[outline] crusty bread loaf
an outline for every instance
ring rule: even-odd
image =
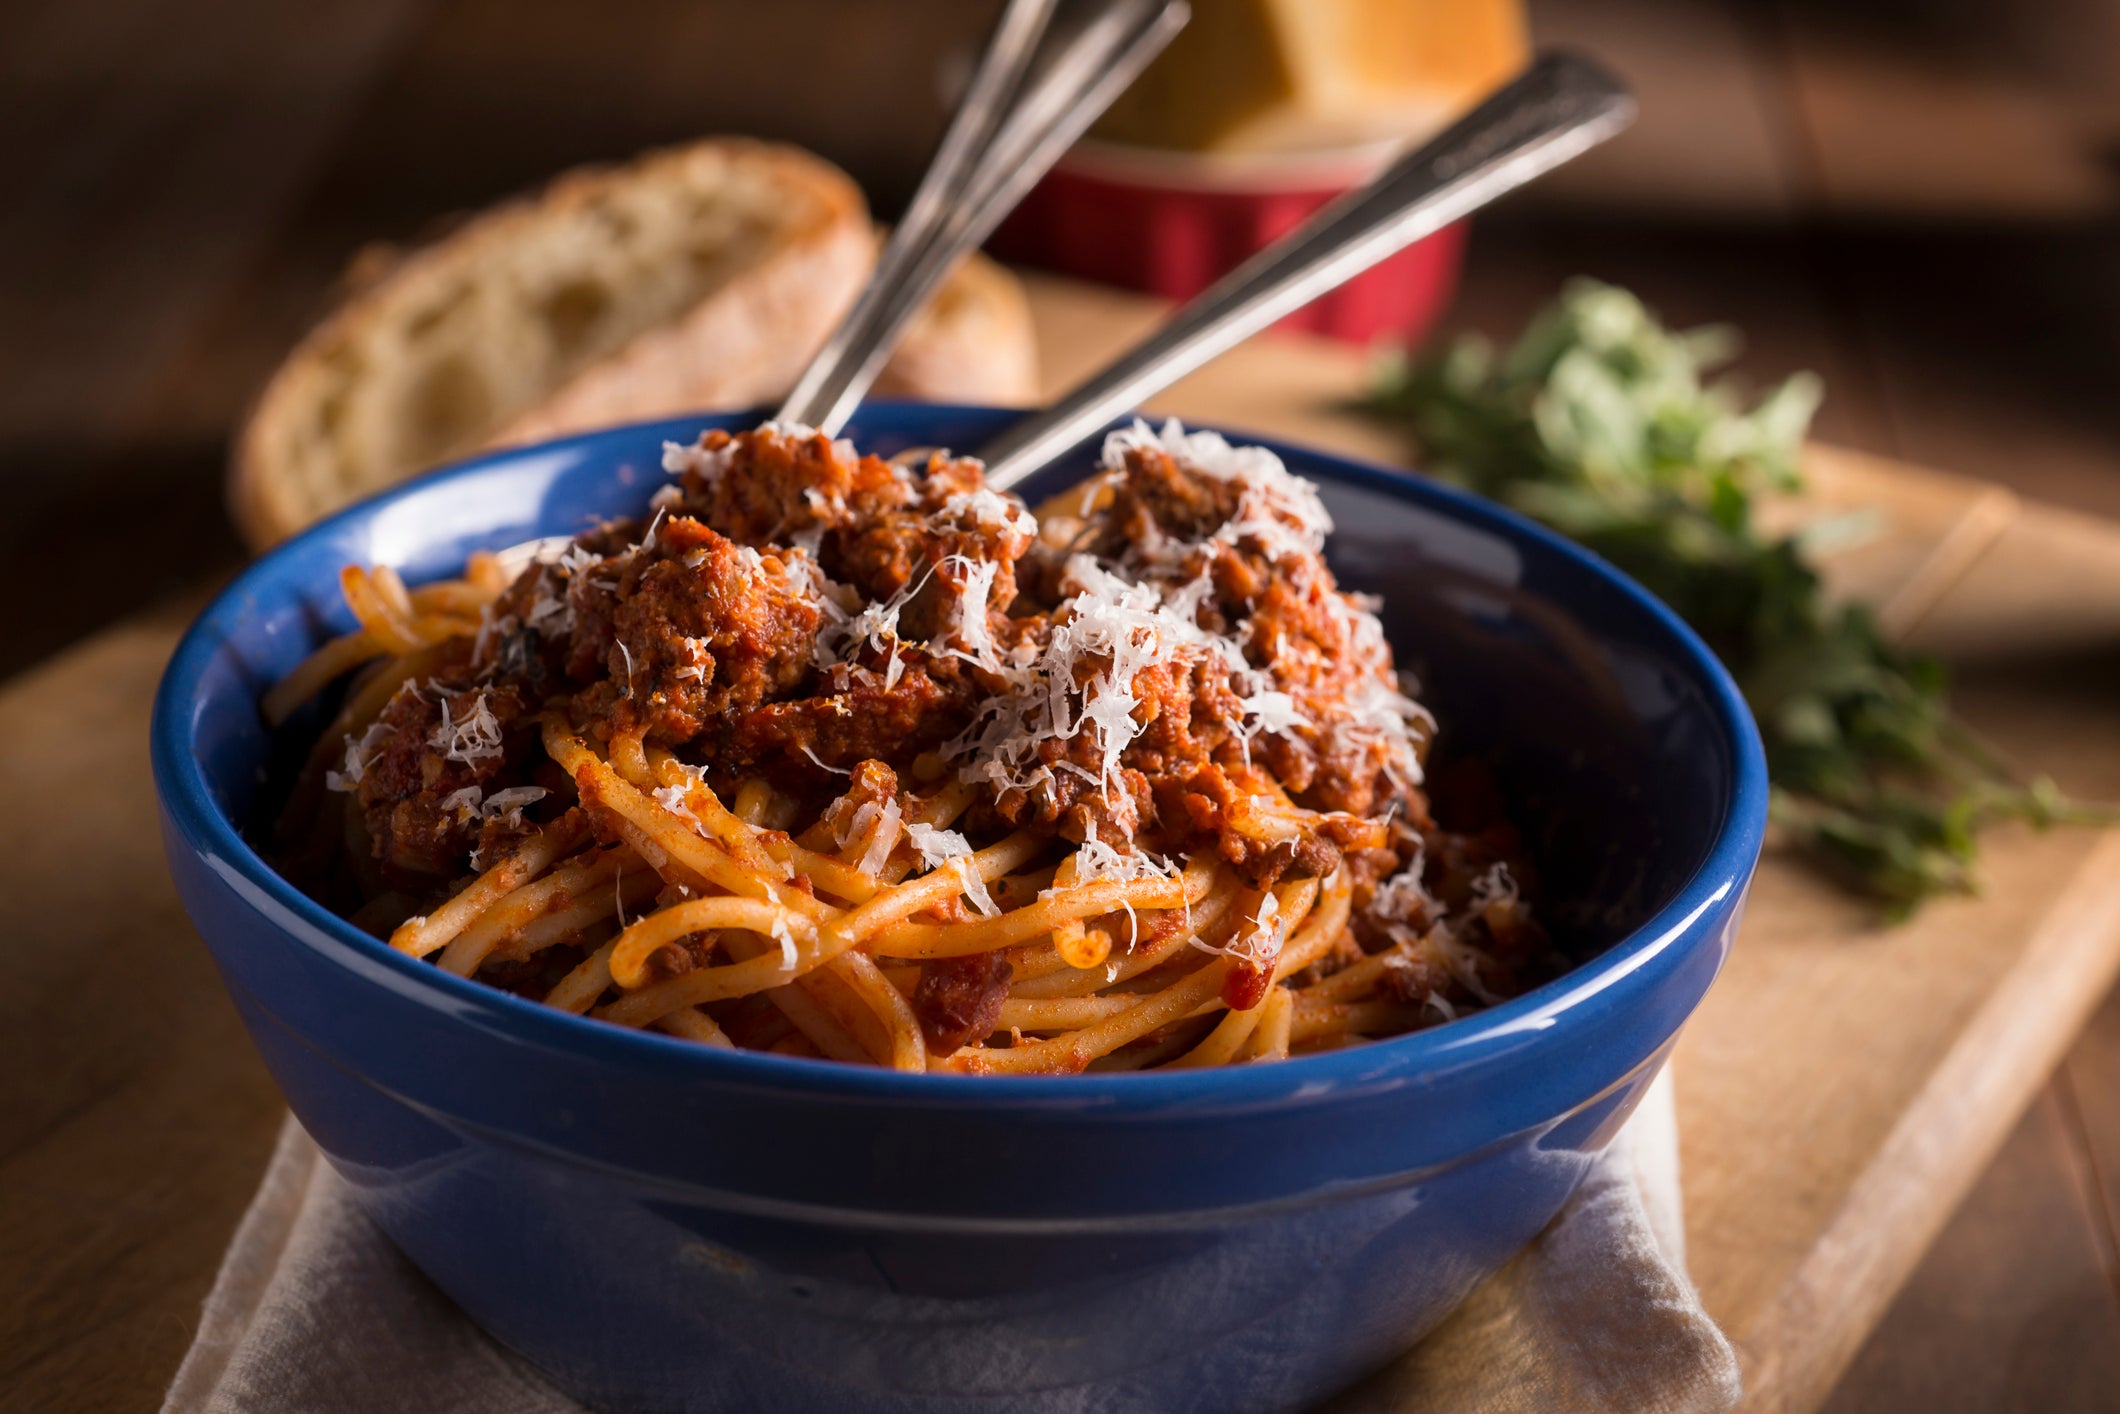
[[[876,396],[943,402],[1021,405],[1037,392],[1035,341],[1028,299],[1014,275],[976,253],[961,261],[904,331],[874,386]],[[645,335],[623,353],[596,366],[500,430],[489,445],[517,444],[585,429],[713,407],[769,402],[785,392],[838,316],[801,347],[800,357],[768,386],[740,396],[725,391],[715,338],[688,320]]]
[[[1022,406],[1032,402],[1039,389],[1034,329],[1029,302],[1021,283],[1002,267],[976,254],[962,261],[905,330],[875,385],[875,395],[930,401]]]
[[[566,173],[538,195],[483,213],[440,241],[397,259],[370,263],[369,277],[302,341],[265,386],[236,440],[230,476],[230,506],[247,541],[261,549],[342,505],[422,469],[484,447],[691,409],[756,405],[780,396],[855,296],[874,261],[875,240],[859,189],[839,170],[802,150],[738,139],[710,139],[615,166]],[[1023,401],[1034,381],[1028,308],[1010,276],[983,261],[960,270],[902,342],[890,381],[899,395],[966,401]]]

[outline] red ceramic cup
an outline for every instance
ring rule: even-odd
[[[1369,181],[1389,162],[1395,143],[1316,153],[1237,157],[1170,152],[1085,141],[1069,153],[1019,206],[994,239],[995,253],[1013,261],[1178,300],[1189,298],[1334,198]],[[1462,223],[1444,229],[1380,263],[1282,321],[1284,326],[1356,342],[1417,342],[1443,312],[1456,288],[1465,236]]]

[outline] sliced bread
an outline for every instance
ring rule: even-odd
[[[230,475],[230,505],[246,541],[261,549],[344,504],[437,463],[490,446],[678,411],[766,403],[783,392],[857,293],[874,261],[875,239],[859,189],[838,169],[799,149],[739,139],[710,139],[613,166],[564,174],[538,195],[482,213],[443,239],[399,258],[368,262],[364,281],[301,342],[267,383],[236,440]],[[902,343],[891,383],[902,396],[1018,402],[1032,393],[1030,323],[1021,291],[1006,273],[986,264],[960,270]]]

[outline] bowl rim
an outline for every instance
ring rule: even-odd
[[[380,978],[405,999],[448,1013],[447,1020],[617,1068],[786,1090],[817,1099],[910,1101],[934,1108],[988,1108],[1001,1101],[1088,1108],[1180,1105],[1201,1100],[1245,1106],[1297,1103],[1373,1082],[1420,1083],[1501,1067],[1556,1040],[1564,1017],[1604,1016],[1645,991],[1714,933],[1700,922],[1741,905],[1765,837],[1768,791],[1763,745],[1738,687],[1712,651],[1672,610],[1600,556],[1485,498],[1412,473],[1215,423],[1184,424],[1273,451],[1301,475],[1312,467],[1341,482],[1406,501],[1566,561],[1616,590],[1623,605],[1670,639],[1722,732],[1734,767],[1726,809],[1711,844],[1686,882],[1645,920],[1589,961],[1502,1004],[1414,1033],[1267,1065],[1043,1076],[908,1073],[835,1061],[717,1048],[573,1015],[445,971],[393,949],[317,904],[272,867],[221,809],[191,745],[201,679],[222,649],[223,627],[244,615],[246,605],[286,598],[273,584],[348,525],[451,482],[519,463],[615,463],[619,447],[634,455],[647,438],[691,437],[708,428],[750,426],[766,414],[749,410],[650,419],[484,453],[436,468],[344,508],[261,555],[219,591],[182,636],[158,684],[149,734],[157,801],[177,838],[290,942],[359,977]],[[1013,410],[977,405],[876,400],[865,403],[854,424],[993,417]]]

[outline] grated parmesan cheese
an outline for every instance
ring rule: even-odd
[[[1177,419],[1167,420],[1159,430],[1138,418],[1131,427],[1111,432],[1104,442],[1099,465],[1110,471],[1122,470],[1129,450],[1160,451],[1187,468],[1239,487],[1239,512],[1210,538],[1234,546],[1249,541],[1270,559],[1319,554],[1334,525],[1313,484],[1289,472],[1278,456],[1263,447],[1234,447],[1216,432],[1187,432]]]
[[[1244,714],[1243,734],[1247,739],[1262,733],[1280,733],[1308,723],[1308,719],[1297,706],[1293,697],[1285,692],[1271,689],[1258,691],[1241,699],[1239,704]]]
[[[482,814],[488,818],[502,817],[519,820],[521,811],[546,797],[548,792],[545,788],[532,786],[511,787],[495,793],[485,800],[481,808]]]
[[[1413,856],[1402,869],[1377,885],[1370,908],[1371,915],[1402,936],[1407,929],[1421,927],[1429,916],[1438,911],[1436,903],[1424,885],[1425,842],[1416,834]]]
[[[1284,920],[1279,917],[1279,897],[1269,888],[1264,893],[1254,913],[1245,919],[1250,926],[1224,946],[1210,945],[1195,936],[1190,945],[1206,952],[1228,956],[1258,967],[1269,967],[1278,959],[1283,943]]]
[[[503,790],[485,798],[481,787],[474,784],[459,789],[443,799],[439,804],[443,810],[458,813],[460,819],[469,814],[484,819],[504,819],[512,823],[521,824],[521,810],[545,797],[549,793],[542,787],[516,787]]]
[[[702,824],[688,805],[688,790],[682,784],[655,788],[651,793],[653,799],[666,810],[690,824],[695,832],[704,836],[706,832]]]
[[[822,761],[808,744],[802,744],[799,748],[812,762],[823,770],[837,774],[851,776],[852,772],[849,768],[832,766]]]
[[[577,543],[571,546],[556,562],[557,567],[571,577],[577,577],[606,563],[605,557],[590,552]]]
[[[634,548],[641,551],[646,551],[652,548],[658,531],[667,511],[666,506],[657,506],[654,514],[645,532]]]
[[[1518,887],[1504,861],[1497,861],[1474,882],[1469,909],[1476,912],[1494,903],[1515,904],[1519,896]]]
[[[1176,870],[1170,861],[1137,849],[1121,850],[1099,839],[1093,821],[1088,827],[1085,840],[1073,856],[1072,884],[1077,886],[1095,882],[1128,883],[1151,878],[1171,878]],[[1122,899],[1121,906],[1129,919],[1128,951],[1139,942],[1138,916],[1130,900]],[[1041,899],[1057,891],[1057,886],[1041,892]],[[1190,920],[1190,903],[1185,912]]]
[[[674,670],[672,676],[678,680],[694,680],[705,684],[708,680],[713,659],[708,640],[700,637],[685,636],[678,639],[689,662]]]
[[[553,592],[551,575],[541,570],[537,581],[535,597],[525,616],[524,625],[542,635],[555,637],[570,633],[573,626],[573,612],[563,595]]]
[[[880,871],[898,842],[901,834],[902,811],[895,797],[879,801],[866,801],[833,826],[837,845],[843,850],[853,842],[866,837],[869,842],[857,866],[864,872],[874,874]]]
[[[452,719],[449,690],[431,682],[429,687],[439,695],[441,720],[428,739],[429,744],[439,750],[445,759],[469,765],[502,755],[503,741],[501,728],[487,701],[487,694],[482,691],[473,695],[469,710],[462,719]]]
[[[819,667],[829,667],[841,661],[846,654],[864,645],[878,652],[888,651],[891,656],[887,670],[886,688],[894,687],[903,669],[897,655],[899,614],[935,573],[932,565],[918,580],[910,581],[886,602],[868,604],[858,614],[848,615],[841,609],[837,620],[821,625],[813,657]]]
[[[1028,509],[1015,499],[988,487],[981,487],[976,490],[954,494],[946,499],[938,516],[983,530],[999,531],[1031,538],[1037,534],[1037,521]]]
[[[1098,838],[1092,823],[1084,842],[1078,848],[1074,857],[1074,880],[1076,884],[1107,881],[1129,883],[1145,879],[1165,879],[1175,876],[1175,866],[1170,861],[1138,849],[1122,850]]]
[[[349,732],[344,741],[345,752],[341,771],[327,771],[324,781],[328,790],[339,792],[352,792],[357,789],[367,770],[381,750],[382,743],[392,735],[392,730],[380,722],[372,723],[357,740]]]
[[[1134,681],[1145,668],[1176,663],[1183,652],[1195,650],[1243,660],[1236,644],[1199,628],[1190,615],[1173,612],[1157,585],[1125,581],[1089,555],[1077,553],[1066,563],[1064,583],[1075,586],[1043,649],[1026,663],[1009,663],[1010,690],[985,701],[970,727],[944,749],[951,757],[970,758],[960,774],[969,782],[983,782],[1003,791],[1033,789],[1037,745],[1046,740],[1068,741],[1087,733],[1096,750],[1100,770],[1093,776],[1109,799],[1123,753],[1144,728],[1135,718]],[[1091,664],[1096,668],[1083,683],[1080,669]],[[1081,771],[1075,763],[1062,761],[1060,768]]]
[[[961,585],[951,608],[950,622],[942,634],[927,644],[927,652],[938,657],[953,656],[994,672],[1003,669],[987,623],[991,591],[1000,566],[995,560],[974,560],[962,555],[948,557],[940,563],[961,578]],[[963,647],[950,647],[952,636]]]
[[[995,916],[999,911],[988,891],[984,880],[972,865],[973,848],[967,838],[959,832],[916,822],[906,827],[906,838],[929,870],[955,866],[967,902],[982,916]]]
[[[709,487],[719,480],[733,459],[737,444],[732,442],[711,450],[703,445],[706,434],[702,433],[697,442],[689,446],[671,441],[663,442],[662,469],[673,476],[691,472]]]
[[[1480,957],[1476,950],[1458,940],[1449,925],[1440,923],[1426,934],[1426,943],[1443,961],[1455,979],[1461,983],[1484,1005],[1496,1005],[1504,999],[1487,985],[1479,970]]]
[[[863,873],[873,876],[881,872],[899,841],[902,824],[902,812],[896,798],[862,807],[866,810],[874,809],[878,812],[872,823],[865,826],[868,832],[868,844],[857,866]]]

